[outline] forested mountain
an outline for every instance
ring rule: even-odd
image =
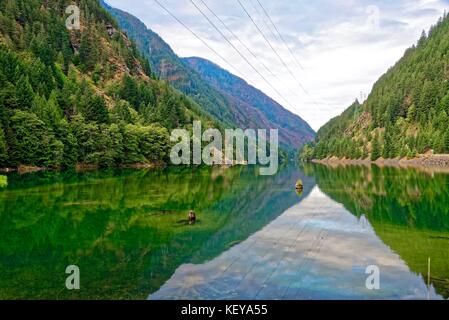
[[[423,33],[417,44],[407,50],[397,64],[378,80],[366,102],[362,105],[356,102],[340,116],[333,119],[320,129],[317,136],[316,145],[304,149],[304,158],[316,158],[320,159],[332,156],[356,159],[369,157],[373,160],[380,158],[413,157],[433,150],[434,153],[449,153],[449,19],[446,14],[428,33]]]
[[[246,105],[255,107],[262,115],[260,120],[265,126],[279,128],[281,138],[291,146],[303,145],[315,137],[315,133],[311,127],[299,117],[284,108],[278,103],[259,90],[250,85],[244,80],[232,74],[209,61],[201,58],[192,57],[183,59],[190,67],[200,74],[202,78],[223,93],[229,94],[236,99],[240,100],[242,108]],[[250,117],[251,115],[250,110],[248,110]]]
[[[103,6],[116,18],[121,28],[134,40],[141,51],[149,60],[154,72],[161,78],[167,80],[175,87],[192,98],[196,102],[209,114],[227,126],[243,128],[279,128],[280,143],[286,148],[297,148],[314,139],[315,133],[307,123],[298,116],[288,111],[263,93],[248,84],[243,80],[235,76],[206,60],[194,58],[182,59],[176,55],[167,43],[159,36],[143,24],[140,20],[126,12],[113,8],[101,1]]]
[[[102,8],[97,0],[81,0],[76,2],[81,11],[81,29],[69,31],[66,25],[66,8],[74,2],[70,0],[1,0],[0,5],[0,167],[16,167],[21,165],[70,168],[76,165],[111,166],[163,162],[167,159],[169,150],[169,130],[176,127],[185,126],[196,118],[213,126],[212,120],[201,112],[198,105],[165,83],[152,78],[149,62],[138,51],[135,45],[118,27],[114,19]]]

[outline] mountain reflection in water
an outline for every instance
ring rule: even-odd
[[[241,299],[245,300],[258,299],[266,300],[281,299],[427,299],[428,291],[423,279],[411,272],[403,261],[377,237],[369,222],[364,218],[358,219],[323,193],[317,187],[304,201],[288,210],[277,219],[242,243],[236,246],[209,262],[199,265],[189,264],[181,265],[168,282],[157,292],[149,296],[149,299]],[[365,272],[366,268],[372,265],[379,266],[381,274],[381,290],[368,290],[365,285],[368,276]],[[433,299],[440,298],[432,288],[430,294]]]

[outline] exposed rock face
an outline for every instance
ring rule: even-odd
[[[115,36],[118,32],[117,29],[114,28],[111,24],[107,24],[106,27],[108,33],[111,38]]]
[[[73,52],[78,55],[81,44],[81,38],[78,34],[77,32],[70,32],[70,43],[72,47]]]

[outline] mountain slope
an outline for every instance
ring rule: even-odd
[[[138,47],[149,60],[154,72],[158,74],[160,78],[168,80],[173,86],[189,96],[202,107],[209,114],[228,126],[244,128],[278,128],[280,132],[280,143],[289,148],[297,148],[312,140],[315,134],[308,124],[299,117],[286,110],[280,105],[242,80],[219,68],[207,61],[201,60],[203,66],[207,66],[221,72],[214,73],[224,77],[230,83],[219,85],[220,80],[204,73],[204,69],[197,68],[198,64],[189,64],[194,60],[179,58],[162,38],[148,28],[135,17],[118,9],[113,8],[102,1],[103,6],[116,18],[119,24],[136,43]],[[239,88],[232,86],[238,82]],[[255,97],[255,102],[248,98]]]
[[[299,117],[284,108],[278,103],[264,94],[264,93],[250,85],[244,80],[232,74],[209,61],[201,58],[192,57],[183,59],[184,62],[201,75],[203,79],[209,83],[222,93],[226,93],[242,102],[242,106],[246,105],[255,107],[263,116],[268,121],[267,125],[282,129],[281,133],[286,141],[290,141],[292,146],[301,145],[314,138],[315,132]]]
[[[429,32],[427,36],[424,32],[416,47],[415,45],[406,51],[404,56],[384,75],[378,80],[366,102],[362,105],[356,103],[338,117],[329,122],[319,130],[313,157],[320,159],[333,156],[356,159],[370,157],[372,161],[379,158],[412,157],[428,152],[441,153],[449,153],[449,19],[446,14]]]
[[[81,13],[81,28],[77,30],[67,30],[65,9],[73,2],[68,0],[41,1],[35,0],[2,0],[0,4],[0,167],[37,166],[43,167],[68,168],[79,166],[101,166],[106,167],[167,162],[170,147],[169,129],[187,126],[195,118],[212,125],[216,124],[206,116],[194,102],[165,83],[152,78],[149,63],[138,51],[136,47],[118,27],[113,19],[99,4],[97,0],[81,0],[77,2]]]

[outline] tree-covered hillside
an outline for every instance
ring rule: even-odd
[[[356,159],[369,157],[373,160],[380,158],[413,157],[433,150],[434,153],[449,153],[449,19],[446,14],[427,34],[424,32],[416,45],[408,49],[402,59],[384,75],[379,80],[374,86],[372,91],[366,102],[362,105],[356,102],[340,116],[332,120],[319,130],[316,142],[312,150],[309,145],[305,150],[304,158],[316,158],[321,159],[333,156]]]
[[[198,105],[166,83],[153,79],[148,61],[137,51],[136,47],[118,27],[115,22],[96,0],[80,0],[75,2],[81,11],[81,29],[69,31],[66,27],[66,8],[74,2],[69,0],[1,0],[0,5],[0,167],[16,167],[22,165],[67,168],[77,165],[111,166],[163,162],[167,159],[169,148],[169,129],[185,126],[193,119],[200,119],[212,126],[212,121],[201,112]]]

